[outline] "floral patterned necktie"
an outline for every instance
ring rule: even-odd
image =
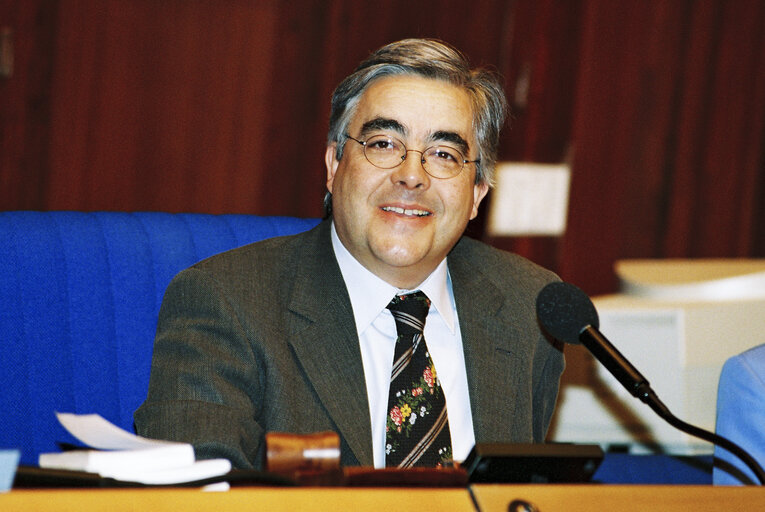
[[[452,459],[452,451],[445,397],[423,336],[424,323],[430,306],[430,300],[422,291],[396,296],[387,306],[395,318],[397,335],[389,394],[386,428],[386,466],[406,468],[416,466],[434,467],[449,465]]]

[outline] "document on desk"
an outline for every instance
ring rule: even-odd
[[[231,471],[231,463],[226,459],[216,459],[196,461],[193,448],[190,444],[149,439],[135,435],[116,426],[97,414],[85,414],[57,413],[58,420],[73,436],[92,449],[73,450],[56,453],[44,453],[39,455],[39,464],[41,468],[74,470],[96,473],[103,477],[152,485],[162,485],[191,482],[223,475]]]

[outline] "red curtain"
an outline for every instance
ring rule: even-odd
[[[349,0],[283,2],[239,0],[0,0],[0,25],[13,31],[14,74],[0,81],[0,209],[151,210],[320,216],[325,176],[323,157],[330,91],[370,51],[387,42],[405,37],[439,37],[461,48],[475,65],[493,66],[504,75],[514,117],[502,137],[501,159],[571,163],[573,173],[568,230],[562,238],[493,239],[487,241],[533,258],[594,294],[615,290],[614,261],[625,258],[700,257],[765,257],[764,201],[765,118],[765,4],[757,0],[644,2],[637,0],[417,2],[393,1],[369,5]],[[483,215],[470,228],[471,235],[483,238]]]
[[[765,144],[765,4],[755,1],[619,2],[620,10],[608,2],[585,2],[583,12],[573,127],[574,158],[569,229],[561,244],[559,271],[567,278],[584,284],[592,292],[611,291],[616,283],[611,267],[616,259],[633,258],[762,257],[765,240],[763,217]]]

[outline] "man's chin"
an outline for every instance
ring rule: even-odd
[[[430,268],[432,257],[428,251],[420,248],[416,251],[409,247],[407,250],[385,251],[375,251],[374,255],[381,267],[385,268],[389,272],[393,274],[408,275],[419,275],[424,273],[426,277],[434,269]]]

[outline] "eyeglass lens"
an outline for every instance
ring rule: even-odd
[[[376,135],[367,140],[364,146],[364,153],[369,162],[378,167],[386,169],[394,168],[402,163],[409,151],[415,151],[422,154],[421,161],[425,170],[436,177],[451,177],[459,173],[464,164],[464,157],[459,151],[452,147],[440,145],[427,148],[425,151],[407,150],[402,141],[387,135]]]

